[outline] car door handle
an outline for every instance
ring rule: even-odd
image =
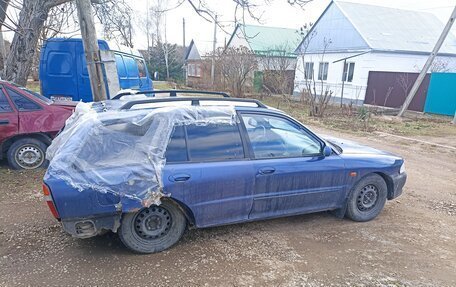
[[[9,124],[9,120],[0,120],[0,125],[5,125]]]
[[[271,174],[275,172],[275,168],[271,167],[265,167],[260,169],[259,169],[258,173],[262,175],[264,175]]]
[[[186,174],[174,174],[176,175],[171,175],[169,178],[170,181],[175,182],[184,182],[190,179],[191,177],[190,175]]]

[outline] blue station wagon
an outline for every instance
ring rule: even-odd
[[[154,98],[117,101],[114,108],[109,109],[110,101],[101,104],[104,108],[97,111],[96,104],[78,114],[78,108],[63,131],[54,141],[48,150],[50,165],[44,179],[43,188],[48,206],[67,232],[76,237],[87,238],[109,231],[117,232],[125,246],[138,253],[154,253],[169,248],[180,239],[187,227],[201,228],[323,211],[332,211],[338,217],[346,217],[355,221],[369,221],[378,216],[387,201],[400,195],[406,180],[404,161],[401,157],[345,140],[318,136],[299,122],[281,111],[268,107],[256,100],[195,96],[160,99]]]

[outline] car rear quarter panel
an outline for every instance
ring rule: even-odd
[[[55,107],[50,105],[45,107],[41,110],[35,111],[25,111],[19,113],[19,133],[21,134],[42,132],[54,135],[64,126],[66,120],[72,113],[71,109],[66,109],[62,107]]]

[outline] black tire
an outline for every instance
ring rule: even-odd
[[[355,221],[363,222],[371,220],[378,216],[385,204],[387,197],[387,185],[383,178],[379,175],[375,174],[371,174],[363,178],[355,185],[350,194],[347,205],[347,211],[346,213],[347,217]]]
[[[33,138],[23,138],[14,142],[9,148],[7,152],[7,156],[8,162],[11,168],[19,170],[20,169],[34,169],[47,166],[47,161],[45,158],[46,153],[47,145],[41,141]]]
[[[137,212],[124,214],[118,233],[121,240],[126,247],[135,252],[146,254],[159,252],[169,248],[179,241],[185,231],[187,224],[185,216],[175,204],[169,201],[163,201],[159,206],[153,205],[148,208],[144,208]]]

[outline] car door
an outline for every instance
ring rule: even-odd
[[[167,161],[163,172],[164,190],[172,197],[182,202],[192,210],[197,227],[203,227],[247,220],[252,204],[254,170],[250,160],[245,156],[243,143],[237,125],[208,124],[210,125],[191,125],[183,127],[177,127],[168,146],[166,155]]]
[[[53,120],[53,114],[50,113],[44,110],[42,106],[36,102],[23,95],[18,91],[14,89],[7,87],[6,91],[18,112],[18,119],[19,133],[32,133],[45,131],[48,126]]]
[[[6,95],[2,86],[0,86],[0,144],[6,139],[10,138],[18,133],[19,126],[18,119],[18,114],[13,107],[11,103],[8,99]]]
[[[344,195],[346,181],[343,160],[335,153],[325,158],[322,154],[323,142],[309,131],[291,119],[282,115],[257,113],[243,113],[242,118],[246,131],[252,156],[255,173],[255,183],[252,209],[249,216],[250,219],[271,217],[283,215],[332,209],[338,207]]]

